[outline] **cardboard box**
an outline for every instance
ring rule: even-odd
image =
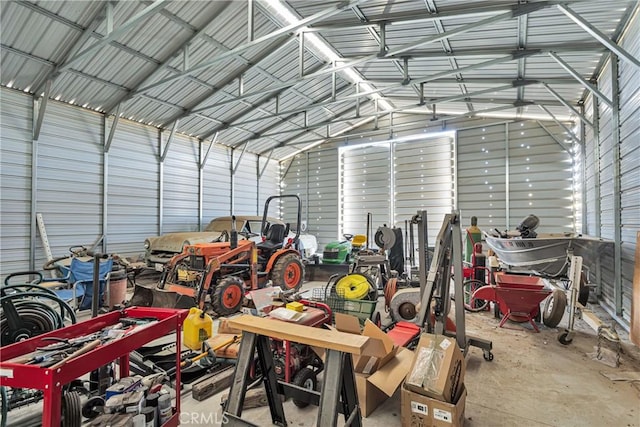
[[[467,392],[465,387],[463,386],[460,394],[455,403],[450,403],[431,398],[427,396],[413,392],[402,386],[401,397],[401,423],[402,427],[462,427],[464,424],[464,416]]]
[[[373,374],[356,373],[356,384],[359,404],[361,409],[361,414],[364,418],[368,416],[389,397],[391,397],[403,382],[409,370],[410,364],[413,357],[413,352],[401,347],[391,360]]]
[[[464,383],[465,365],[464,357],[454,338],[429,334],[422,334],[414,353],[414,359],[405,383],[406,389],[446,402],[455,402]]]
[[[356,316],[349,315],[341,313],[335,313],[335,326],[338,331],[360,335],[369,337],[379,342],[378,351],[373,351],[367,355],[353,356],[354,371],[357,373],[372,374],[392,360],[398,351],[398,347],[389,336],[377,327],[374,323],[367,319],[363,328],[361,331],[359,320]]]

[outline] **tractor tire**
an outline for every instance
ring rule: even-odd
[[[304,276],[304,267],[300,258],[293,254],[289,254],[283,256],[276,261],[271,276],[272,281],[274,286],[280,286],[284,291],[293,290],[298,290],[302,284]]]
[[[553,291],[551,296],[546,299],[543,311],[543,321],[544,325],[551,328],[555,328],[560,322],[562,320],[567,303],[567,298],[565,292],[559,289]]]
[[[218,314],[222,316],[230,315],[239,311],[242,305],[244,296],[244,281],[237,277],[231,276],[222,279],[218,282],[213,291],[212,300],[213,309]]]
[[[295,385],[306,389],[315,391],[317,387],[317,374],[311,369],[306,367],[299,370],[295,375],[292,382]],[[303,408],[309,405],[307,402],[293,399],[293,404],[299,408]]]
[[[75,391],[71,391],[63,394],[62,397],[61,420],[61,427],[80,427],[82,423],[82,410],[81,399],[79,393]]]

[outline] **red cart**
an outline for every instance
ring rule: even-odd
[[[518,322],[529,322],[537,333],[540,331],[533,320],[539,313],[539,304],[551,294],[552,290],[546,289],[541,279],[537,277],[514,275],[500,273],[496,275],[496,286],[490,285],[478,289],[473,293],[472,298],[493,301],[499,305],[500,310],[504,315],[499,326],[503,327],[507,320],[512,320]]]
[[[133,307],[120,311],[116,311],[26,340],[3,347],[0,365],[0,385],[16,388],[23,388],[43,390],[44,404],[41,423],[45,427],[59,427],[61,423],[61,409],[62,389],[65,385],[89,372],[93,371],[118,358],[120,379],[129,375],[129,353],[152,341],[175,331],[177,348],[181,347],[181,328],[188,311],[170,309]],[[104,344],[68,361],[59,368],[53,369],[28,364],[8,362],[9,360],[21,358],[52,342],[46,338],[72,339],[98,332],[111,325],[115,325],[124,317],[129,318],[155,318],[158,322],[151,323],[123,337]],[[180,405],[180,386],[176,390],[176,405],[171,418],[163,426],[175,426],[179,425]],[[180,352],[176,352],[176,384],[180,384]]]

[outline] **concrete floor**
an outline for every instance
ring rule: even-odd
[[[481,349],[471,348],[466,358],[467,366],[465,381],[468,393],[465,415],[465,426],[511,427],[516,426],[540,427],[545,426],[615,426],[640,427],[640,382],[610,381],[602,373],[640,372],[640,349],[629,343],[625,335],[620,368],[612,368],[586,355],[592,353],[597,342],[596,334],[581,319],[577,323],[578,331],[571,345],[563,346],[557,340],[558,330],[540,326],[541,332],[536,334],[531,328],[523,329],[522,325],[509,322],[505,325],[513,329],[498,328],[499,321],[489,312],[466,314],[467,334],[493,341],[494,359],[491,363],[484,360]],[[188,393],[182,401],[183,425],[221,425],[220,394],[202,402],[194,401]],[[400,392],[394,395],[362,422],[366,426],[400,426]],[[288,424],[292,426],[314,426],[317,412],[315,407],[300,409],[287,400],[284,405]],[[268,407],[244,410],[242,418],[261,426],[272,425]],[[341,416],[337,425],[344,424]],[[565,327],[566,316],[560,326]]]
[[[486,363],[479,349],[471,348],[467,356],[466,386],[468,393],[464,426],[500,427],[525,426],[529,427],[550,426],[613,426],[640,427],[640,382],[612,381],[602,375],[606,373],[640,372],[640,349],[629,343],[626,334],[622,333],[624,353],[619,368],[613,368],[592,359],[586,354],[593,352],[597,341],[596,334],[581,320],[577,321],[577,333],[571,345],[563,346],[556,339],[558,330],[540,326],[541,332],[536,334],[529,328],[523,329],[521,324],[507,323],[512,329],[498,328],[498,320],[489,312],[466,314],[467,334],[493,341],[494,360]],[[181,426],[218,426],[222,420],[220,402],[222,393],[201,402],[192,399],[188,385],[183,392]],[[398,392],[362,422],[366,426],[381,426],[388,427],[400,425],[400,396]],[[288,401],[284,405],[289,426],[315,426],[317,409],[311,406],[301,410]],[[32,426],[25,418],[40,417],[41,404],[35,404],[9,415],[9,425]],[[268,407],[244,410],[243,418],[260,426],[272,425]],[[321,284],[312,282],[304,286],[310,288]],[[599,310],[598,315],[604,320],[606,315]],[[566,316],[560,326],[565,327]],[[337,425],[344,424],[341,417]]]

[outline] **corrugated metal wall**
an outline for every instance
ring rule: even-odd
[[[508,125],[509,158],[509,215],[511,227],[515,226],[529,214],[536,214],[540,219],[539,232],[571,232],[574,228],[573,205],[573,175],[571,155],[553,140],[539,124],[532,120]]]
[[[226,216],[231,214],[231,194],[229,190],[231,183],[231,150],[221,145],[213,145],[210,150],[203,171],[203,221],[202,228],[206,228],[207,224],[214,218],[221,216]],[[207,142],[204,145],[204,156],[209,146]]]
[[[264,204],[269,197],[280,194],[280,180],[279,165],[277,161],[265,158],[259,159],[257,173],[259,178],[257,183],[258,187],[257,214],[262,216],[264,208]],[[282,206],[274,201],[270,206],[270,214],[278,218],[282,216],[281,212]],[[268,165],[261,176],[260,175],[266,163]],[[291,223],[293,227],[294,222]]]
[[[258,192],[257,188],[258,184],[257,173],[257,156],[249,153],[245,153],[240,160],[240,163],[232,177],[233,183],[233,213],[237,215],[255,215],[262,214],[262,208],[259,213],[257,196]],[[238,163],[238,156],[233,156],[233,168]]]
[[[606,252],[602,258],[600,293],[602,304],[627,326],[631,316],[632,286],[637,231],[640,227],[640,144],[640,89],[640,70],[623,59],[618,61],[618,79],[619,111],[615,111],[603,102],[598,100],[597,116],[592,108],[596,98],[590,95],[586,104],[587,117],[599,125],[599,133],[587,132],[585,140],[587,159],[587,232],[616,240],[616,222],[620,224],[620,241],[615,243],[620,247],[620,272],[615,269],[616,262],[615,251]],[[620,44],[627,52],[636,57],[640,56],[640,20],[637,15],[630,25]],[[611,99],[613,79],[610,59],[598,78],[598,89]],[[614,128],[616,112],[619,120],[618,133]],[[619,163],[615,152],[619,148]],[[619,141],[614,140],[619,132]]]
[[[0,212],[0,260],[2,268],[2,275],[12,272],[28,269],[28,265],[24,261],[29,259],[31,215],[24,215],[31,210],[31,172],[32,150],[32,103],[31,98],[25,96],[16,91],[9,91],[3,90],[1,94],[2,98],[0,105],[0,158],[1,162],[0,175],[0,192],[2,200]]]
[[[103,145],[102,116],[83,109],[49,101],[38,143],[37,178],[37,212],[42,213],[52,252],[55,256],[67,255],[69,246],[85,245],[89,246],[103,234],[102,225],[103,191]],[[46,259],[39,239],[37,239],[36,254],[36,266],[41,266]]]
[[[459,131],[457,135],[457,198],[463,226],[469,226],[471,216],[476,216],[478,220],[478,225],[481,229],[488,230],[495,228],[504,229],[509,226],[507,219],[506,188],[506,149],[505,144],[506,124],[487,126]]]
[[[622,311],[624,319],[630,321],[633,280],[636,245],[636,234],[640,227],[640,69],[625,61],[621,61],[619,67],[620,81],[619,85],[620,99],[620,151],[621,219]],[[640,18],[636,15],[635,21],[624,38],[623,47],[636,58],[640,57]],[[637,304],[640,295],[635,295]]]
[[[394,207],[394,217],[395,225],[404,229],[405,220],[410,220],[419,210],[427,210],[427,216],[429,245],[432,246],[441,227],[445,215],[451,212],[454,203],[454,173],[453,142],[453,135],[449,137],[426,138],[417,140],[393,143],[393,159],[394,177],[393,181]]]
[[[196,142],[186,137],[176,134],[164,162],[163,181],[163,212],[162,233],[185,231],[198,231],[198,174],[199,148]],[[163,142],[168,138],[168,133],[164,133]]]
[[[282,162],[281,166],[282,188],[282,194],[294,194],[301,198],[302,206],[302,221],[307,223],[307,233],[312,234],[317,238],[320,252],[326,244],[339,238],[338,231],[340,205],[338,201],[339,178],[338,167],[338,148],[318,150],[298,154],[293,159]],[[295,221],[295,211],[284,208],[283,215],[284,221],[291,222]]]
[[[199,166],[201,149],[197,140],[176,134],[162,166],[159,160],[169,134],[164,132],[161,145],[159,129],[120,119],[108,154],[104,153],[104,117],[92,111],[49,100],[37,148],[35,210],[31,213],[31,198],[32,98],[18,91],[1,88],[0,126],[2,147],[0,162],[2,182],[1,203],[0,276],[30,268],[31,219],[38,212],[42,212],[53,256],[67,255],[69,246],[90,245],[106,231],[105,246],[98,249],[125,255],[142,255],[144,238],[163,232],[197,230],[201,214],[204,227],[212,217],[231,213],[231,172],[230,149],[217,145],[212,147],[203,172],[202,209],[200,213]],[[256,155],[246,153],[236,176],[234,200],[243,213],[256,214],[263,201],[257,198],[258,187]],[[261,194],[278,194],[279,164],[270,160],[260,183]],[[45,254],[37,234],[34,266],[39,269],[45,261]],[[114,118],[109,118],[107,126],[108,131]]]
[[[158,128],[137,125],[130,122],[120,122],[118,126],[108,154],[107,217],[107,247],[112,251],[120,253],[135,253],[140,251],[140,243],[150,236],[156,235],[159,230],[159,181],[158,150]]]
[[[341,198],[339,207],[340,213],[340,236],[344,233],[355,234],[366,234],[366,222],[368,213],[372,214],[372,225],[374,229],[383,224],[391,225],[392,211],[390,190],[391,186],[391,160],[390,143],[378,145],[349,147],[341,151],[340,167],[341,187],[340,192]]]
[[[502,230],[515,228],[523,218],[530,214],[536,214],[540,219],[539,232],[555,232],[572,231],[574,227],[573,202],[573,175],[571,157],[536,121],[522,121],[513,123],[469,129],[458,132],[457,143],[458,205],[462,215],[462,224],[470,224],[470,216],[477,216],[479,228],[486,230],[496,228]],[[556,126],[545,124],[546,128],[555,135],[562,134]]]

